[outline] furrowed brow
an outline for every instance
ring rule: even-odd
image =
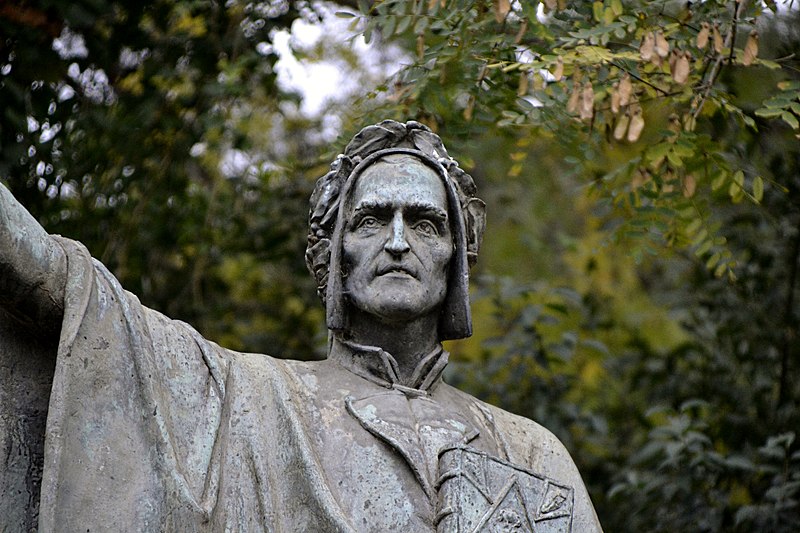
[[[412,204],[406,208],[406,211],[416,216],[427,216],[432,217],[444,222],[448,219],[447,212],[438,206],[433,204]]]

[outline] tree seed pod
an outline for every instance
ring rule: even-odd
[[[663,32],[659,30],[656,34],[654,48],[659,57],[665,58],[669,55],[670,47],[668,42]]]
[[[509,0],[494,0],[494,6],[495,18],[498,23],[502,23],[505,19],[509,12],[511,8]]]
[[[721,54],[723,50],[724,46],[723,40],[719,30],[719,24],[715,22],[712,31],[713,40],[714,48],[716,53]]]
[[[619,102],[620,106],[626,106],[630,103],[630,99],[632,94],[633,87],[630,79],[630,75],[626,72],[623,76],[619,84],[619,94],[620,100]]]
[[[624,138],[627,131],[630,119],[629,115],[626,113],[619,116],[613,134],[614,138],[618,141],[620,141]]]
[[[519,44],[523,39],[527,31],[528,25],[528,20],[524,19],[521,24],[519,29],[515,37],[514,42],[515,44]]]
[[[669,117],[668,130],[674,133],[679,133],[681,130],[681,123],[679,115],[673,112]]]
[[[676,61],[674,69],[672,71],[673,80],[677,83],[682,84],[686,83],[690,72],[690,56],[688,51],[684,51]]]
[[[581,94],[580,109],[580,119],[587,121],[593,117],[594,107],[594,94],[593,87],[590,81],[586,81]]]
[[[639,50],[641,59],[644,61],[650,61],[653,56],[655,45],[655,38],[652,32],[648,32],[643,38]]]
[[[639,138],[643,130],[645,123],[642,113],[641,107],[637,106],[633,111],[631,116],[627,134],[627,140],[632,143],[636,142]]]
[[[697,36],[696,45],[700,49],[705,49],[708,43],[710,31],[710,25],[706,22],[701,22],[701,29]]]
[[[683,180],[683,193],[684,197],[689,198],[695,195],[696,188],[696,181],[695,177],[691,174],[687,174]]]
[[[615,114],[619,113],[620,109],[620,102],[619,83],[614,81],[612,88],[610,92],[611,106],[611,111]]]
[[[552,74],[556,81],[560,81],[563,76],[564,69],[563,60],[561,56],[559,56],[556,61],[555,69],[554,67]]]
[[[749,34],[744,50],[742,63],[746,66],[751,65],[756,58],[758,54],[759,38],[757,31],[753,30]]]
[[[675,68],[675,65],[677,61],[680,57],[680,51],[677,49],[672,49],[672,51],[670,54],[669,60],[669,64],[670,72],[674,72]]]
[[[529,81],[529,73],[526,71],[521,71],[520,74],[518,89],[517,94],[519,96],[524,96],[528,93]]]
[[[566,108],[568,113],[573,114],[578,111],[578,107],[580,96],[580,92],[578,84],[574,82],[572,92],[568,101]]]

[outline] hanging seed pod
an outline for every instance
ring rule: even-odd
[[[438,6],[436,5],[440,3],[440,0],[428,0],[428,11],[432,11]]]
[[[473,114],[475,102],[475,98],[474,95],[470,95],[467,105],[463,112],[463,116],[466,121],[471,121]]]
[[[515,37],[514,41],[515,45],[520,43],[524,37],[528,27],[528,20],[524,19],[521,24],[519,29]]]
[[[683,196],[687,198],[694,196],[696,189],[696,181],[695,177],[691,174],[687,174],[683,180]]]
[[[663,32],[659,30],[656,34],[654,48],[659,57],[665,58],[669,55],[670,47],[668,42]]]
[[[758,34],[756,30],[752,30],[749,35],[744,49],[743,57],[742,61],[743,65],[747,66],[751,65],[756,58],[758,54],[759,38]]]
[[[527,94],[529,85],[529,73],[526,71],[521,71],[519,81],[517,95],[520,96],[524,96]]]
[[[719,24],[715,22],[712,31],[714,49],[716,53],[721,54],[723,50],[724,46],[723,40],[721,34],[719,30]]]
[[[585,81],[581,94],[580,109],[580,116],[581,120],[587,121],[592,119],[594,112],[594,94],[593,87],[590,81]]]
[[[561,56],[559,56],[556,61],[555,69],[554,67],[552,74],[556,81],[560,81],[563,76],[564,69],[563,60]]]
[[[673,112],[669,117],[668,130],[672,132],[678,134],[681,130],[681,124],[679,115]]]
[[[631,115],[630,122],[627,134],[627,140],[632,143],[636,142],[639,138],[645,125],[641,107],[637,105]]]
[[[639,50],[641,59],[644,61],[650,61],[653,57],[655,45],[655,38],[653,33],[649,32],[643,37]]]
[[[677,61],[680,57],[680,51],[677,49],[672,49],[669,59],[669,64],[670,72],[674,72],[675,68],[675,65]]]
[[[568,113],[575,114],[578,110],[578,106],[580,98],[580,92],[579,86],[577,82],[575,82],[571,93],[566,108]]]
[[[690,71],[690,59],[691,57],[688,51],[684,51],[676,61],[675,66],[672,70],[672,75],[673,79],[676,83],[683,84],[687,81]]]
[[[425,39],[423,34],[418,34],[416,41],[416,50],[418,58],[421,60],[424,58],[425,43]]]
[[[494,0],[494,6],[495,18],[498,23],[502,23],[505,19],[510,10],[510,0]]]
[[[618,141],[620,141],[624,138],[627,131],[630,120],[629,113],[625,113],[620,115],[615,126],[613,134],[614,138]]]
[[[619,102],[620,106],[626,106],[630,103],[630,99],[632,94],[633,87],[631,82],[630,75],[626,72],[619,83],[619,95],[620,99]]]
[[[701,29],[697,36],[696,42],[696,46],[700,49],[705,49],[708,43],[710,31],[710,25],[706,22],[701,22]]]
[[[620,103],[619,82],[614,82],[611,89],[610,94],[611,106],[611,110],[614,115],[618,114],[620,110]]]

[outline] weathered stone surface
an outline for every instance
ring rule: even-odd
[[[499,410],[445,384],[440,377],[448,358],[439,341],[471,333],[467,291],[468,265],[477,255],[483,228],[483,209],[469,177],[448,157],[439,138],[416,123],[385,122],[362,130],[320,183],[312,201],[308,259],[327,307],[331,340],[328,360],[308,363],[230,351],[204,339],[192,327],[144,307],[78,243],[47,235],[1,187],[0,199],[0,303],[16,316],[0,315],[0,448],[5,468],[0,474],[0,530],[5,531],[142,531],[600,531],[600,527],[577,469],[561,443],[539,424]],[[58,343],[24,328],[40,326],[41,332],[58,331]]]

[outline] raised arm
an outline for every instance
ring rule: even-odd
[[[63,317],[66,276],[66,257],[62,248],[11,194],[6,187],[0,184],[0,307],[26,325],[43,333],[58,331]]]

